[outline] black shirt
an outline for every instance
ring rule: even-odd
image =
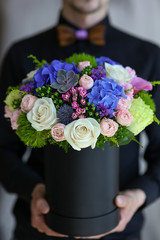
[[[34,67],[32,61],[26,57],[31,54],[35,55],[39,60],[46,59],[49,63],[54,59],[64,59],[70,56],[74,53],[80,53],[84,52],[97,56],[95,57],[106,56],[120,63],[125,66],[130,66],[136,70],[138,76],[151,81],[156,80],[160,80],[160,50],[157,46],[129,35],[112,27],[107,16],[102,22],[106,25],[106,46],[99,46],[93,45],[87,40],[78,40],[72,45],[65,47],[60,47],[58,43],[56,27],[14,44],[9,50],[4,60],[1,71],[0,84],[1,93],[0,96],[0,111],[3,113],[4,104],[2,104],[5,97],[5,91],[9,85],[17,85]],[[0,124],[0,153],[1,159],[0,176],[0,180],[6,189],[10,192],[17,193],[19,197],[14,209],[14,213],[16,217],[17,224],[15,236],[29,236],[25,239],[56,239],[47,237],[30,227],[30,215],[29,204],[32,190],[37,183],[44,182],[43,174],[44,149],[33,149],[26,165],[21,160],[26,148],[16,135],[11,128],[9,123],[1,115]],[[149,142],[145,154],[145,158],[148,163],[148,169],[143,176],[139,176],[139,166],[138,162],[139,150],[139,144],[132,142],[126,146],[120,147],[120,190],[139,188],[143,190],[146,194],[147,198],[145,205],[147,205],[155,200],[160,194],[160,127],[154,123],[146,128],[146,132],[149,137]],[[130,236],[136,236],[141,230],[143,222],[143,217],[140,209],[135,215],[127,226],[124,232],[120,233],[112,234],[112,236],[106,236],[105,239],[109,239],[117,237],[119,239]],[[160,120],[160,87],[154,87],[153,96],[156,102],[157,108],[157,116]],[[76,27],[69,23],[64,18],[60,17],[59,23],[64,23],[76,29]]]

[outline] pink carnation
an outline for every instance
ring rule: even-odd
[[[21,106],[20,104],[21,110],[25,113],[27,113],[33,108],[34,104],[38,98],[35,96],[27,94],[28,95],[25,95],[22,99]]]
[[[132,77],[136,77],[137,76],[135,70],[130,67],[126,67],[126,69],[128,72]]]
[[[139,77],[134,77],[130,82],[135,89],[134,90],[134,94],[135,94],[141,90],[152,90],[152,84],[149,82]]]
[[[75,100],[72,104],[72,108],[75,109],[76,109],[80,106],[79,105]]]
[[[70,93],[68,91],[66,94],[62,94],[62,97],[64,101],[69,101],[70,95]]]
[[[10,119],[11,121],[11,126],[13,130],[17,130],[17,129],[19,126],[17,123],[19,116],[22,112],[21,110],[16,109],[13,113]]]
[[[105,136],[110,137],[114,136],[118,129],[118,124],[114,121],[111,119],[105,118],[104,117],[100,123],[101,130],[101,134]]]
[[[86,103],[85,99],[82,98],[80,101],[82,105],[85,105]]]
[[[86,116],[82,114],[80,115],[79,116],[80,119],[85,118],[86,118]]]
[[[75,113],[73,113],[72,116],[73,119],[76,119],[77,118],[77,114]]]
[[[84,89],[80,91],[80,96],[85,97],[87,96],[87,91],[88,90]]]
[[[83,88],[88,90],[88,89],[92,88],[94,84],[94,80],[89,76],[85,74],[80,78],[79,83],[79,85],[83,87]]]
[[[118,110],[115,115],[116,121],[117,119],[117,122],[123,126],[130,126],[133,121],[133,117],[131,113],[127,110],[125,109],[120,109],[122,110]]]
[[[55,125],[54,125],[51,130],[51,134],[54,140],[58,142],[63,141],[65,140],[64,131],[65,125],[60,123],[59,123]]]
[[[5,105],[5,112],[4,117],[7,118],[11,118],[12,114],[13,114],[11,110],[6,106],[8,105]]]
[[[118,110],[123,109],[129,109],[131,105],[131,101],[127,98],[128,99],[123,98],[122,97],[119,101],[116,109]]]
[[[79,115],[83,112],[82,111],[81,108],[77,108],[76,110],[76,114]]]
[[[79,62],[78,66],[78,70],[81,71],[88,66],[90,66],[90,62],[88,61],[82,61],[84,62]]]
[[[127,99],[131,101],[133,99],[133,95],[134,91],[133,89],[130,91],[129,91],[126,93]]]

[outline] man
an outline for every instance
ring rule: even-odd
[[[58,26],[64,24],[75,30],[80,29],[90,29],[100,23],[105,25],[106,30],[104,36],[105,45],[98,45],[91,43],[88,38],[84,40],[76,39],[72,44],[60,39],[58,27],[55,27],[47,31],[13,45],[8,52],[4,61],[1,74],[1,88],[2,92],[0,100],[1,110],[3,113],[3,106],[2,102],[5,97],[5,91],[9,85],[17,85],[25,76],[29,72],[33,69],[33,65],[27,57],[31,53],[37,56],[38,59],[45,59],[49,62],[54,59],[64,59],[76,52],[79,53],[84,52],[97,56],[107,56],[125,66],[128,65],[133,67],[137,71],[137,75],[150,80],[158,80],[160,77],[160,49],[149,43],[137,39],[111,27],[107,14],[109,0],[64,0],[62,11],[59,21]],[[8,191],[17,193],[19,197],[15,206],[14,211],[17,223],[14,235],[16,240],[27,240],[54,239],[57,237],[69,237],[55,232],[47,227],[45,223],[45,216],[49,211],[49,206],[45,198],[45,184],[43,176],[44,149],[33,149],[27,164],[23,164],[21,159],[25,149],[24,145],[18,139],[7,123],[2,117],[0,126],[1,130],[0,143],[1,168],[0,169],[0,179],[5,187]],[[146,151],[145,157],[148,162],[148,170],[143,176],[139,176],[138,169],[138,155],[139,145],[133,142],[126,147],[120,147],[120,189],[121,191],[115,200],[115,204],[119,207],[120,215],[120,221],[117,227],[109,232],[99,236],[91,236],[91,238],[99,238],[108,239],[138,240],[143,223],[143,216],[141,212],[142,208],[155,200],[160,194],[160,179],[159,175],[160,169],[160,136],[158,132],[160,128],[154,124],[147,128],[147,133],[149,137],[150,141]],[[160,108],[160,104],[158,100],[160,93],[160,88],[155,88],[153,95],[158,109]],[[160,112],[156,114],[160,119]]]

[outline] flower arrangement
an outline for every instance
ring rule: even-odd
[[[45,61],[40,62],[35,56],[31,55],[36,66],[36,70],[29,73],[19,86],[8,88],[7,95],[5,102],[5,117],[10,119],[12,129],[14,129],[21,140],[28,146],[41,148],[48,144],[57,144],[62,147],[67,152],[69,146],[79,151],[83,148],[91,146],[91,148],[100,147],[104,148],[105,142],[110,142],[111,146],[116,145],[118,146],[127,144],[132,140],[137,141],[135,136],[143,130],[143,129],[154,121],[159,122],[155,115],[155,104],[147,90],[152,90],[152,86],[160,82],[149,82],[137,76],[135,70],[129,67],[124,67],[120,64],[106,57],[96,58],[93,56],[84,53],[82,54],[75,54],[64,61],[54,60],[49,64]]]

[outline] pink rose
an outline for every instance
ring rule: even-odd
[[[78,67],[77,67],[79,71],[81,71],[88,66],[90,66],[90,62],[88,61],[82,61],[84,62],[79,62]]]
[[[19,126],[17,123],[19,116],[22,112],[22,111],[17,109],[17,110],[14,111],[10,119],[11,121],[11,126],[13,130],[17,130],[17,129]]]
[[[139,77],[134,77],[130,82],[135,89],[134,90],[134,94],[135,94],[141,90],[152,90],[152,84],[149,82]]]
[[[79,83],[79,85],[83,87],[83,88],[88,90],[88,89],[92,88],[94,84],[94,80],[89,76],[85,74],[80,78]]]
[[[101,130],[101,134],[105,136],[110,137],[114,136],[118,129],[118,124],[114,121],[111,119],[105,118],[104,117],[100,123]]]
[[[8,105],[5,105],[5,112],[4,117],[7,118],[11,118],[12,114],[13,114],[11,110],[6,106]]]
[[[115,115],[115,117],[118,123],[122,125],[123,126],[130,126],[130,125],[133,121],[133,117],[131,113],[127,110],[125,109],[120,109],[122,110],[118,110]]]
[[[132,77],[136,77],[137,76],[135,70],[130,67],[126,67],[126,69],[128,72]]]
[[[22,99],[21,106],[20,104],[21,110],[25,113],[27,113],[33,108],[34,104],[38,98],[35,96],[27,94],[28,95],[25,95]]]
[[[116,109],[118,110],[123,109],[129,109],[131,105],[131,101],[127,98],[128,99],[123,98],[122,97],[119,101]]]
[[[54,140],[58,142],[66,140],[65,139],[64,135],[64,131],[65,125],[63,124],[59,123],[55,125],[54,125],[51,130],[51,134]]]

